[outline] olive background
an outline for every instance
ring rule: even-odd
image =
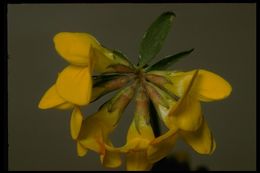
[[[110,48],[122,50],[134,63],[137,63],[139,44],[144,33],[150,24],[162,13],[166,11],[174,11],[177,17],[160,53],[152,62],[171,54],[195,48],[194,52],[177,62],[171,69],[187,71],[195,69],[206,69],[218,74],[230,82],[233,88],[232,94],[225,100],[207,103],[202,103],[203,113],[213,133],[218,146],[212,156],[199,155],[183,142],[179,140],[172,152],[183,151],[188,152],[192,170],[201,165],[207,166],[211,170],[256,170],[256,3],[231,3],[179,4],[175,3],[159,4],[146,4],[120,3],[118,4],[8,4],[8,52],[9,56],[8,65],[8,116],[9,170],[125,170],[124,163],[119,169],[111,169],[102,167],[97,154],[90,151],[83,159],[77,156],[75,143],[71,138],[69,129],[70,111],[61,111],[53,109],[47,110],[38,110],[38,103],[45,91],[55,82],[57,75],[68,63],[57,54],[53,44],[53,36],[60,32],[87,32],[93,35],[104,45]],[[129,123],[133,115],[134,104],[132,102],[123,115],[119,126],[111,137],[117,146],[123,145]],[[83,109],[86,117],[95,112],[99,105],[112,96],[110,94]]]

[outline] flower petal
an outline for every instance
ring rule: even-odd
[[[78,65],[83,66],[89,65],[89,61],[91,57],[91,54],[92,46],[98,45],[98,43],[96,39],[92,36],[86,33],[78,33],[63,32],[56,34],[53,40],[54,40],[55,47],[58,53],[66,60],[70,63],[74,65]]]
[[[154,138],[154,134],[151,125],[147,123],[145,116],[139,115],[135,115],[135,117],[131,123],[129,129],[128,128],[127,139],[126,144],[121,147],[113,147],[111,146],[106,144],[105,146],[107,150],[111,151],[115,151],[125,153],[135,151],[146,150],[151,140],[152,141]],[[138,117],[138,120],[135,119]],[[136,124],[137,122],[138,124],[137,126]],[[138,125],[138,129],[137,128]]]
[[[110,168],[114,168],[119,167],[122,163],[120,156],[120,153],[111,151],[106,151],[106,154],[104,155],[99,156],[101,157],[101,161],[104,166]]]
[[[109,67],[109,66],[113,64],[117,64],[117,63],[114,58],[113,53],[107,49],[100,47],[101,48],[94,49],[93,54],[94,58],[95,56],[94,66],[94,70],[98,72],[108,72],[112,70],[107,68]]]
[[[112,151],[110,151],[106,150],[105,155],[101,155],[100,158],[102,163],[105,167],[114,168],[118,167],[120,166],[122,162],[120,157],[120,153]],[[108,145],[112,146],[113,147],[112,143],[111,141],[107,141]]]
[[[162,159],[168,155],[172,150],[175,144],[178,137],[178,135],[176,132],[176,130],[171,130],[171,129],[164,134],[154,139],[149,146],[147,152],[147,154],[149,162],[154,163]]]
[[[122,56],[118,56],[118,53],[115,53],[115,51],[111,50],[101,46],[94,48],[93,51],[93,55],[95,58],[94,66],[95,71],[100,72],[108,72],[121,71],[128,72],[133,70],[130,63],[126,59],[121,57]]]
[[[83,116],[79,108],[77,107],[75,107],[73,111],[71,116],[70,125],[71,135],[74,140],[76,140],[79,134],[81,127],[83,119]]]
[[[86,155],[88,150],[82,146],[78,141],[77,143],[77,152],[78,156],[82,157]]]
[[[105,154],[105,141],[107,141],[108,135],[115,129],[123,111],[128,104],[131,100],[134,94],[134,87],[132,86],[128,86],[128,87],[122,90],[115,95],[112,99],[107,102],[100,108],[99,107],[99,111],[89,116],[85,119],[81,129],[80,134],[78,138],[79,142],[86,148],[88,148],[102,154]]]
[[[196,96],[192,93],[195,81],[196,80],[198,75],[198,71],[195,71],[192,76],[193,77],[189,80],[189,84],[186,87],[186,89],[184,93],[175,106],[172,107],[170,111],[168,116],[175,122],[174,124],[179,128],[183,130],[192,131],[193,131],[197,130],[200,126],[202,121],[201,110],[201,106],[199,101]]]
[[[214,151],[216,147],[216,144],[213,136],[205,120],[203,120],[203,122],[201,126],[197,131],[193,132],[189,132],[181,131],[181,135],[188,144],[197,152],[201,154],[212,154]]]
[[[196,71],[192,70],[194,71],[188,72],[176,72],[168,73],[168,77],[170,80],[172,84],[168,83],[165,84],[165,88],[166,88],[179,97],[182,97],[184,95],[190,84]]]
[[[148,98],[145,93],[145,91],[143,88],[139,88],[137,93],[136,100],[136,107],[133,120],[132,121],[128,130],[127,137],[127,141],[125,147],[131,150],[137,151],[142,150],[146,150],[150,141],[154,139],[154,135],[153,130],[150,123],[149,114],[149,102]]]
[[[167,108],[159,104],[155,104],[154,102],[154,107],[155,107],[158,114],[160,118],[163,122],[166,127],[170,129],[177,129],[178,127],[172,119],[173,119],[172,116],[169,116],[169,113],[173,107],[175,107],[177,102],[175,101],[168,101],[169,106],[170,104],[169,108]]]
[[[148,122],[147,121],[145,116],[143,115],[135,115],[135,119],[131,124],[129,129],[128,131],[127,140],[130,141],[136,138],[139,138],[143,140],[153,140],[154,138],[154,134],[150,123]],[[136,120],[136,119],[138,116],[138,120]],[[137,127],[138,126],[138,130]],[[137,124],[138,122],[138,125]]]
[[[196,82],[196,89],[199,95],[199,99],[202,101],[211,101],[223,99],[229,96],[232,90],[232,88],[230,84],[224,79],[220,76],[216,74],[209,71],[203,70],[199,70],[199,73],[198,78]]]
[[[220,76],[216,74],[206,70],[200,69],[199,71],[198,69],[198,74],[195,81],[194,82],[193,87],[191,91],[192,95],[193,95],[197,97],[202,101],[207,101],[205,102],[223,99],[229,96],[232,90],[232,88],[230,84],[224,79]],[[165,84],[165,87],[171,91],[175,94],[180,97],[184,94],[191,80],[195,70],[191,70],[193,71],[185,72],[177,72],[169,73],[169,77],[171,81],[174,84]]]
[[[127,153],[126,160],[126,167],[128,171],[145,171],[145,170],[147,171],[151,169],[152,165],[147,159],[146,151],[144,150],[142,151],[135,151]]]
[[[173,124],[175,124],[175,126],[183,130],[191,131],[195,131],[196,130],[200,127],[202,120],[202,115],[200,102],[195,97],[187,95],[187,96],[178,102],[177,103],[175,107],[169,114],[170,118],[173,120]]]
[[[71,103],[67,102],[64,103],[59,105],[54,108],[56,108],[61,110],[72,109],[75,105]]]
[[[41,109],[47,109],[52,108],[61,104],[65,103],[67,101],[65,100],[61,97],[59,95],[56,90],[56,88],[55,84],[51,86],[45,93],[39,103],[38,107]]]
[[[121,151],[125,151],[127,152],[132,150],[136,151],[141,150],[146,150],[148,146],[150,141],[154,139],[154,134],[151,126],[149,125],[151,124],[145,124],[145,122],[140,123],[139,126],[139,130],[137,130],[137,128],[135,124],[136,122],[133,121],[130,126],[128,132],[127,137],[127,141],[125,145],[121,148]]]
[[[112,132],[115,127],[117,127],[113,125],[116,124],[119,115],[117,111],[110,113],[107,111],[107,107],[105,105],[103,108],[94,114],[89,116],[85,119],[78,139],[81,144],[86,148],[88,148],[96,152],[105,154],[105,150],[104,145],[105,147],[104,141],[107,137],[110,132]]]
[[[104,154],[105,152],[104,144],[103,139],[103,134],[101,128],[101,126],[98,119],[94,118],[92,117],[94,116],[89,116],[82,122],[82,126],[77,141],[85,148],[95,151],[95,152]]]
[[[85,105],[89,103],[90,101],[91,96],[92,84],[91,74],[88,67],[84,68],[70,65],[71,66],[66,67],[59,75],[56,83],[57,91],[61,97],[72,103],[79,105]]]

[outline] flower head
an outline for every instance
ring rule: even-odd
[[[143,38],[140,46],[139,55],[139,61],[137,65],[132,64],[125,55],[118,51],[107,48],[103,46],[91,35],[87,33],[77,33],[61,32],[54,36],[54,46],[60,56],[69,63],[58,75],[57,79],[54,83],[45,93],[39,103],[39,108],[44,109],[55,108],[64,110],[71,109],[70,130],[72,139],[76,142],[77,153],[81,157],[85,156],[89,150],[93,151],[99,154],[101,163],[107,167],[114,168],[120,166],[122,162],[121,155],[126,155],[126,170],[150,170],[154,163],[169,155],[175,144],[178,139],[182,139],[196,151],[201,154],[212,154],[216,147],[216,143],[207,123],[206,119],[203,115],[200,102],[209,102],[223,99],[229,96],[232,89],[230,84],[221,77],[214,73],[203,69],[199,69],[186,72],[169,70],[170,66],[179,59],[191,53],[195,49],[191,49],[165,58],[150,66],[149,63],[157,54],[161,48],[173,21],[176,16],[171,12],[165,12],[156,19],[148,29]],[[115,147],[111,139],[111,135],[116,129],[127,106],[133,98],[135,101],[135,109],[133,114],[132,121],[129,126],[125,144],[120,147]],[[95,113],[85,116],[81,108],[99,99],[104,95],[115,90],[117,90],[115,95],[101,106]],[[167,128],[166,132],[158,136],[154,134],[155,128],[151,122],[157,115]],[[150,106],[154,107],[156,111],[151,111]]]

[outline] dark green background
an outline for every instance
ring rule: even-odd
[[[9,160],[9,170],[111,170],[101,167],[97,153],[89,152],[87,156],[82,158],[77,157],[75,144],[70,135],[69,130],[70,111],[46,110],[40,110],[37,106],[39,101],[43,94],[56,79],[57,75],[67,64],[57,53],[54,48],[52,39],[55,34],[62,31],[75,32],[87,32],[92,34],[104,45],[111,48],[117,48],[124,52],[132,61],[137,62],[139,44],[144,32],[154,19],[163,12],[170,10],[175,12],[177,16],[169,35],[160,53],[156,58],[162,57],[192,48],[196,49],[191,55],[178,62],[173,68],[179,70],[191,70],[200,68],[207,69],[224,77],[233,87],[232,95],[227,100],[209,103],[203,103],[203,112],[214,135],[217,143],[216,152],[211,156],[203,156],[196,153],[182,141],[178,142],[176,148],[172,151],[187,151],[191,156],[192,169],[199,165],[206,165],[212,170],[256,170],[256,164],[256,19],[256,4],[132,4],[55,4],[18,4],[8,5],[8,52],[10,56],[8,63],[8,96]],[[121,123],[113,137],[116,145],[122,145],[132,116],[133,103],[124,115]],[[94,112],[103,101],[98,101],[99,104],[92,104],[83,111],[87,115]],[[119,170],[125,169],[122,165]]]

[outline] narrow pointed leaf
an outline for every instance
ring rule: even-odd
[[[170,56],[167,57],[159,61],[146,69],[146,71],[157,70],[164,70],[168,68],[175,63],[180,59],[190,54],[194,49],[189,49],[191,50],[181,52],[177,54]]]
[[[159,52],[168,33],[171,27],[173,19],[175,18],[175,14],[172,12],[166,12],[161,15],[153,22],[144,35],[142,40],[141,43],[139,51],[139,66],[141,67],[143,66],[157,55]]]

